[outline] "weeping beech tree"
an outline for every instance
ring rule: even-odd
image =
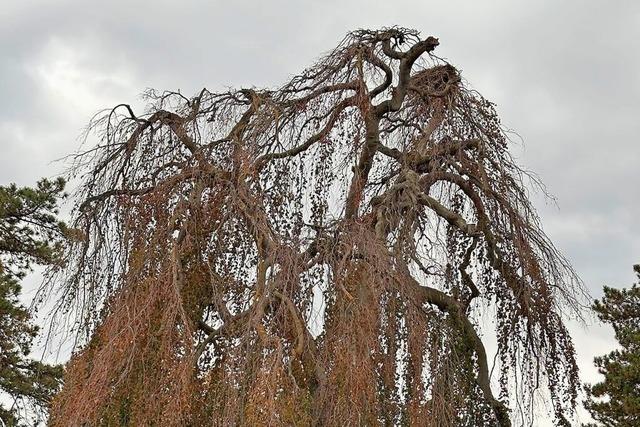
[[[191,99],[175,92],[147,92],[148,108],[143,115],[122,103],[92,122],[101,137],[100,145],[76,156],[75,175],[82,178],[74,226],[78,231],[59,289],[57,312],[74,320],[83,343],[68,365],[64,388],[53,403],[51,425],[510,425],[530,422],[534,398],[543,390],[559,423],[568,425],[579,387],[574,349],[561,315],[580,311],[582,286],[571,267],[546,237],[528,198],[528,186],[538,182],[514,163],[508,151],[508,142],[492,104],[464,85],[457,69],[432,54],[439,41],[407,29],[393,28],[376,31],[357,30],[311,67],[276,90],[243,89],[217,93],[204,90]],[[496,355],[488,354],[481,336],[495,337]]]

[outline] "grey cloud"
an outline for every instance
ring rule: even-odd
[[[144,88],[179,89],[190,95],[204,85],[216,91],[227,86],[277,86],[336,44],[349,29],[397,25],[415,28],[440,38],[441,44],[436,53],[459,67],[471,85],[497,104],[505,125],[518,131],[525,145],[513,147],[522,165],[537,172],[558,200],[559,208],[535,196],[544,224],[557,246],[570,258],[594,295],[598,297],[602,285],[626,286],[632,282],[631,263],[640,262],[640,190],[640,143],[640,2],[621,1],[605,5],[595,1],[536,2],[514,1],[476,2],[372,1],[249,1],[133,2],[121,0],[99,3],[68,1],[34,3],[18,2],[0,17],[0,176],[0,181],[33,182],[39,175],[59,173],[63,165],[48,163],[77,148],[77,136],[92,114],[115,100],[136,103]],[[72,82],[68,99],[51,92],[38,75],[28,72],[42,63],[55,44],[77,55],[75,66],[81,80]],[[606,351],[589,345],[583,332],[577,332],[576,342],[581,362],[593,379],[593,372],[588,366],[593,355]],[[612,335],[607,329],[600,338],[613,345]],[[73,112],[67,104],[76,93],[78,97]]]

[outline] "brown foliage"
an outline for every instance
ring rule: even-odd
[[[92,124],[102,135],[101,145],[76,157],[84,182],[74,224],[88,237],[71,248],[59,311],[76,317],[89,340],[70,363],[64,389],[56,401],[51,425],[399,425],[510,425],[510,409],[522,402],[529,409],[518,420],[533,416],[528,399],[545,383],[560,422],[574,407],[578,382],[573,348],[559,310],[577,310],[581,285],[573,270],[542,233],[523,181],[529,178],[509,157],[507,140],[491,103],[464,86],[457,69],[431,55],[439,41],[432,36],[422,41],[415,31],[393,28],[352,33],[316,64],[276,90],[241,89],[217,94],[204,90],[190,100],[178,93],[149,93],[149,112],[137,117],[128,105],[117,106]],[[491,366],[478,331],[480,318],[495,315],[499,380],[491,385]]]

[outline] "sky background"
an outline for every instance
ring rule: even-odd
[[[180,90],[189,96],[204,87],[214,91],[230,87],[277,87],[337,44],[349,30],[397,25],[416,29],[441,40],[436,53],[459,68],[468,84],[496,103],[504,125],[517,132],[513,149],[521,165],[537,173],[557,200],[557,206],[539,195],[534,198],[547,233],[572,263],[594,297],[602,296],[602,285],[629,286],[634,280],[632,264],[640,262],[640,93],[640,1],[603,1],[381,1],[240,1],[54,1],[2,0],[0,4],[0,184],[32,185],[40,176],[54,176],[65,171],[65,162],[54,162],[79,148],[79,137],[94,113],[121,102],[140,105],[140,94],[147,88]],[[612,330],[591,321],[585,326],[571,323],[583,379],[591,382],[599,378],[591,360],[615,346]],[[33,286],[27,286],[25,296],[32,295]]]

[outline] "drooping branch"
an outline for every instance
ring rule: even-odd
[[[244,89],[218,93],[203,90],[190,100],[177,92],[149,93],[149,114],[138,115],[125,104],[94,123],[103,131],[101,146],[75,158],[85,175],[74,225],[86,235],[69,248],[70,261],[57,309],[75,313],[89,338],[70,366],[66,388],[56,402],[52,424],[115,422],[123,413],[136,424],[210,424],[213,413],[221,424],[345,425],[408,422],[417,425],[510,425],[508,402],[526,399],[534,393],[541,375],[546,376],[558,420],[572,411],[578,385],[572,344],[560,316],[560,307],[578,308],[579,279],[544,234],[525,191],[526,174],[514,163],[492,104],[464,86],[457,69],[430,55],[439,41],[402,28],[354,31],[334,50],[285,85],[273,90]],[[500,376],[500,399],[492,387],[485,346],[477,331],[479,307],[494,305]],[[139,390],[158,390],[153,399]]]
[[[464,312],[464,306],[458,301],[441,291],[427,286],[421,286],[411,275],[405,265],[403,275],[400,281],[400,286],[407,286],[406,284],[412,288],[409,292],[420,298],[422,304],[433,304],[443,311],[447,312],[454,320],[460,329],[462,334],[466,339],[465,341],[476,356],[476,362],[478,366],[476,381],[483,393],[485,398],[494,411],[499,427],[511,426],[508,409],[504,405],[504,404],[494,397],[491,387],[487,354],[483,343],[476,331],[474,326],[469,320]]]

